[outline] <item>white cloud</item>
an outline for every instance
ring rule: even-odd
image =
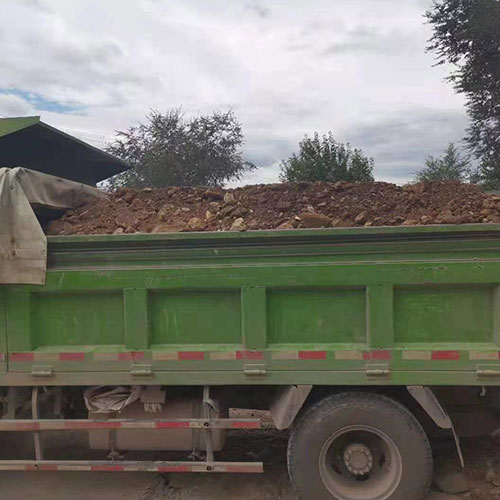
[[[6,93],[7,94],[0,94],[0,117],[7,116],[11,116],[28,115],[36,113],[33,106],[25,100],[15,95],[10,94]]]
[[[243,124],[246,137],[245,154],[258,165],[275,166],[256,171],[247,181],[276,180],[279,160],[290,155],[305,133],[333,131],[340,140],[349,140],[375,156],[378,178],[405,178],[423,162],[424,155],[438,152],[451,140],[461,140],[465,121],[462,101],[444,80],[448,68],[433,66],[433,56],[424,52],[430,32],[422,17],[429,0],[335,0],[270,0],[266,1],[244,0],[187,0],[172,2],[165,0],[105,0],[68,1],[62,0],[2,0],[0,32],[0,88],[36,93],[46,100],[84,109],[83,114],[42,113],[42,118],[56,126],[106,135],[144,118],[151,107],[161,110],[182,105],[187,113],[209,112],[215,109],[233,108]],[[31,114],[30,104],[11,94],[2,114]],[[432,142],[427,132],[434,122]],[[440,127],[444,115],[450,126]],[[390,125],[406,123],[395,131]]]

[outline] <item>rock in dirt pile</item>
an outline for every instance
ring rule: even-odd
[[[480,223],[500,223],[500,197],[484,193],[476,186],[454,182],[431,182],[400,186],[382,182],[353,184],[347,182],[327,183],[307,183],[255,185],[232,189],[193,187],[174,187],[163,189],[146,189],[142,190],[120,189],[106,198],[67,213],[61,219],[51,222],[46,229],[47,234],[56,235],[182,232],[191,231],[233,231],[306,228]]]

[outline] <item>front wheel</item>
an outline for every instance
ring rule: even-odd
[[[304,499],[311,500],[422,500],[427,494],[432,477],[433,463],[429,442],[420,424],[406,408],[394,400],[377,394],[352,392],[334,395],[320,401],[307,410],[291,433],[288,448],[288,465],[290,477],[295,488]]]

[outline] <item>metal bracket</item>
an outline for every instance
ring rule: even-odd
[[[488,365],[478,365],[476,368],[476,379],[491,379],[500,378],[500,365],[496,364],[497,365],[492,364]]]
[[[210,396],[210,386],[204,386],[203,391],[203,408],[202,406],[203,417],[207,420],[209,424],[205,430],[206,458],[207,465],[214,462],[213,442],[212,430],[210,426],[211,410],[215,409],[215,405],[213,401]]]
[[[154,374],[153,373],[152,366],[147,364],[140,364],[142,365],[136,364],[138,365],[133,365],[130,371],[131,376],[135,378],[137,378],[152,379]]]
[[[367,364],[365,367],[365,373],[367,377],[374,378],[382,378],[390,376],[390,369],[388,364]]]
[[[266,377],[267,375],[267,370],[266,365],[262,364],[245,364],[244,367],[244,374],[246,378],[257,378]]]
[[[39,387],[37,386],[32,389],[31,405],[32,419],[39,419],[39,410],[38,406],[39,400]],[[41,440],[41,436],[39,431],[35,431],[33,434],[34,438],[35,456],[37,461],[43,460],[43,449]]]
[[[33,365],[31,369],[31,374],[33,378],[52,378],[54,375],[54,371],[52,366],[50,365]]]

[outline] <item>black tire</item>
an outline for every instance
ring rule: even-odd
[[[288,445],[288,466],[290,478],[295,489],[304,500],[421,500],[426,497],[432,479],[433,463],[430,445],[422,426],[406,408],[391,398],[377,394],[350,392],[330,396],[313,405],[305,412],[291,432]],[[352,459],[353,450],[356,457]]]

